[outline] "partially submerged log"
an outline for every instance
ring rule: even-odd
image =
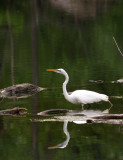
[[[109,114],[105,115],[99,116],[98,115],[92,118],[97,119],[105,119],[103,120],[110,119],[114,119],[112,120],[117,119],[123,119],[123,114]]]
[[[104,81],[102,80],[89,80],[89,82],[94,83],[98,83],[96,84],[100,83],[104,83]],[[119,79],[115,81],[111,81],[108,83],[123,83],[123,78],[122,78],[120,79]]]
[[[68,110],[55,109],[53,110],[54,109],[50,110],[43,111],[37,114],[37,115],[41,115],[42,116],[43,114],[43,118],[36,120],[35,118],[35,121],[66,121],[73,122],[77,124],[94,123],[99,123],[116,124],[123,124],[123,114],[109,114],[109,110],[108,109],[103,111],[99,110]],[[53,117],[53,115],[54,111],[55,113]],[[48,116],[49,118],[46,117]],[[63,114],[64,112],[64,116]],[[50,116],[52,117],[49,117]]]
[[[45,89],[46,88],[42,88],[32,84],[26,83],[22,83],[24,84],[19,84],[8,87],[0,90],[0,97],[3,98],[1,97],[8,98],[13,98],[11,99],[16,98],[26,98],[35,94]]]
[[[99,115],[98,116],[106,115],[105,114],[109,113],[109,110],[108,109],[103,111],[99,110],[75,110],[61,109],[50,109],[52,110],[47,110],[37,113],[37,115],[49,116],[56,115],[61,116],[61,114],[63,114],[67,116],[82,116],[85,117],[83,116],[92,117]]]
[[[28,111],[26,110],[28,109],[24,108],[15,107],[15,108],[3,110],[0,111],[0,115],[22,115],[23,113],[23,111]]]
[[[123,124],[123,119],[105,119],[107,120],[103,119],[97,119],[99,120],[93,119],[95,120],[87,120],[87,123],[95,123],[99,124],[99,123],[112,124]]]
[[[89,80],[89,82],[96,83],[104,83],[104,81],[102,80]]]
[[[59,115],[68,113],[69,111],[70,113],[70,110],[64,109],[50,109],[52,110],[47,110],[37,113],[37,115],[38,115],[47,116],[45,115],[50,116]]]
[[[122,78],[118,80],[117,79],[117,83],[123,83],[123,78]]]

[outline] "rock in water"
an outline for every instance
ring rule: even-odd
[[[32,84],[26,83],[22,83],[24,84],[19,84],[8,87],[0,90],[0,97],[11,98],[26,98],[35,94],[45,89],[46,88],[42,88]]]

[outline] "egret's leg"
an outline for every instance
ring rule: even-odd
[[[0,100],[0,102],[1,104],[4,98],[3,96]]]
[[[108,110],[110,110],[112,108],[113,104],[109,101],[108,101],[110,104],[111,105]]]
[[[84,104],[82,104],[82,110],[84,110]]]

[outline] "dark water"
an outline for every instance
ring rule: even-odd
[[[28,109],[28,113],[25,117],[7,116],[0,116],[0,159],[19,159],[23,160],[32,159],[36,160],[43,159],[52,159],[56,160],[61,159],[106,160],[123,160],[123,128],[122,124],[118,125],[110,124],[77,124],[72,122],[68,122],[67,127],[67,137],[64,132],[63,127],[66,122],[53,121],[47,120],[42,122],[43,117],[39,116],[32,117],[37,113],[49,109],[81,109],[81,106],[72,104],[66,101],[63,96],[61,87],[64,80],[64,77],[55,73],[46,72],[46,69],[53,68],[64,68],[68,73],[70,77],[70,81],[68,85],[68,91],[72,91],[78,89],[86,89],[91,90],[109,95],[113,106],[109,113],[123,113],[123,99],[111,96],[123,96],[123,83],[112,83],[123,77],[123,58],[117,49],[113,39],[113,35],[117,41],[122,52],[123,50],[123,13],[122,8],[123,4],[122,0],[99,1],[95,0],[90,1],[78,0],[34,0],[27,1],[14,1],[6,2],[2,1],[0,7],[0,89],[16,84],[25,83],[32,83],[47,89],[34,96],[24,99],[13,100],[11,99],[4,99],[0,104],[1,110],[16,107],[23,107]],[[110,104],[105,103],[92,104],[92,110],[98,109],[103,110],[108,108]],[[47,147],[58,145],[67,139],[69,140],[65,148],[49,149]],[[95,83],[100,79],[104,83]],[[33,120],[38,119],[37,122]]]

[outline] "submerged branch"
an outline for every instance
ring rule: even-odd
[[[114,37],[113,38],[113,39],[116,45],[119,52],[120,52],[121,56],[123,56],[123,54],[120,49]]]
[[[26,110],[28,109],[24,108],[15,107],[15,108],[3,110],[0,111],[0,115],[22,115],[25,114],[21,111],[28,111]]]

